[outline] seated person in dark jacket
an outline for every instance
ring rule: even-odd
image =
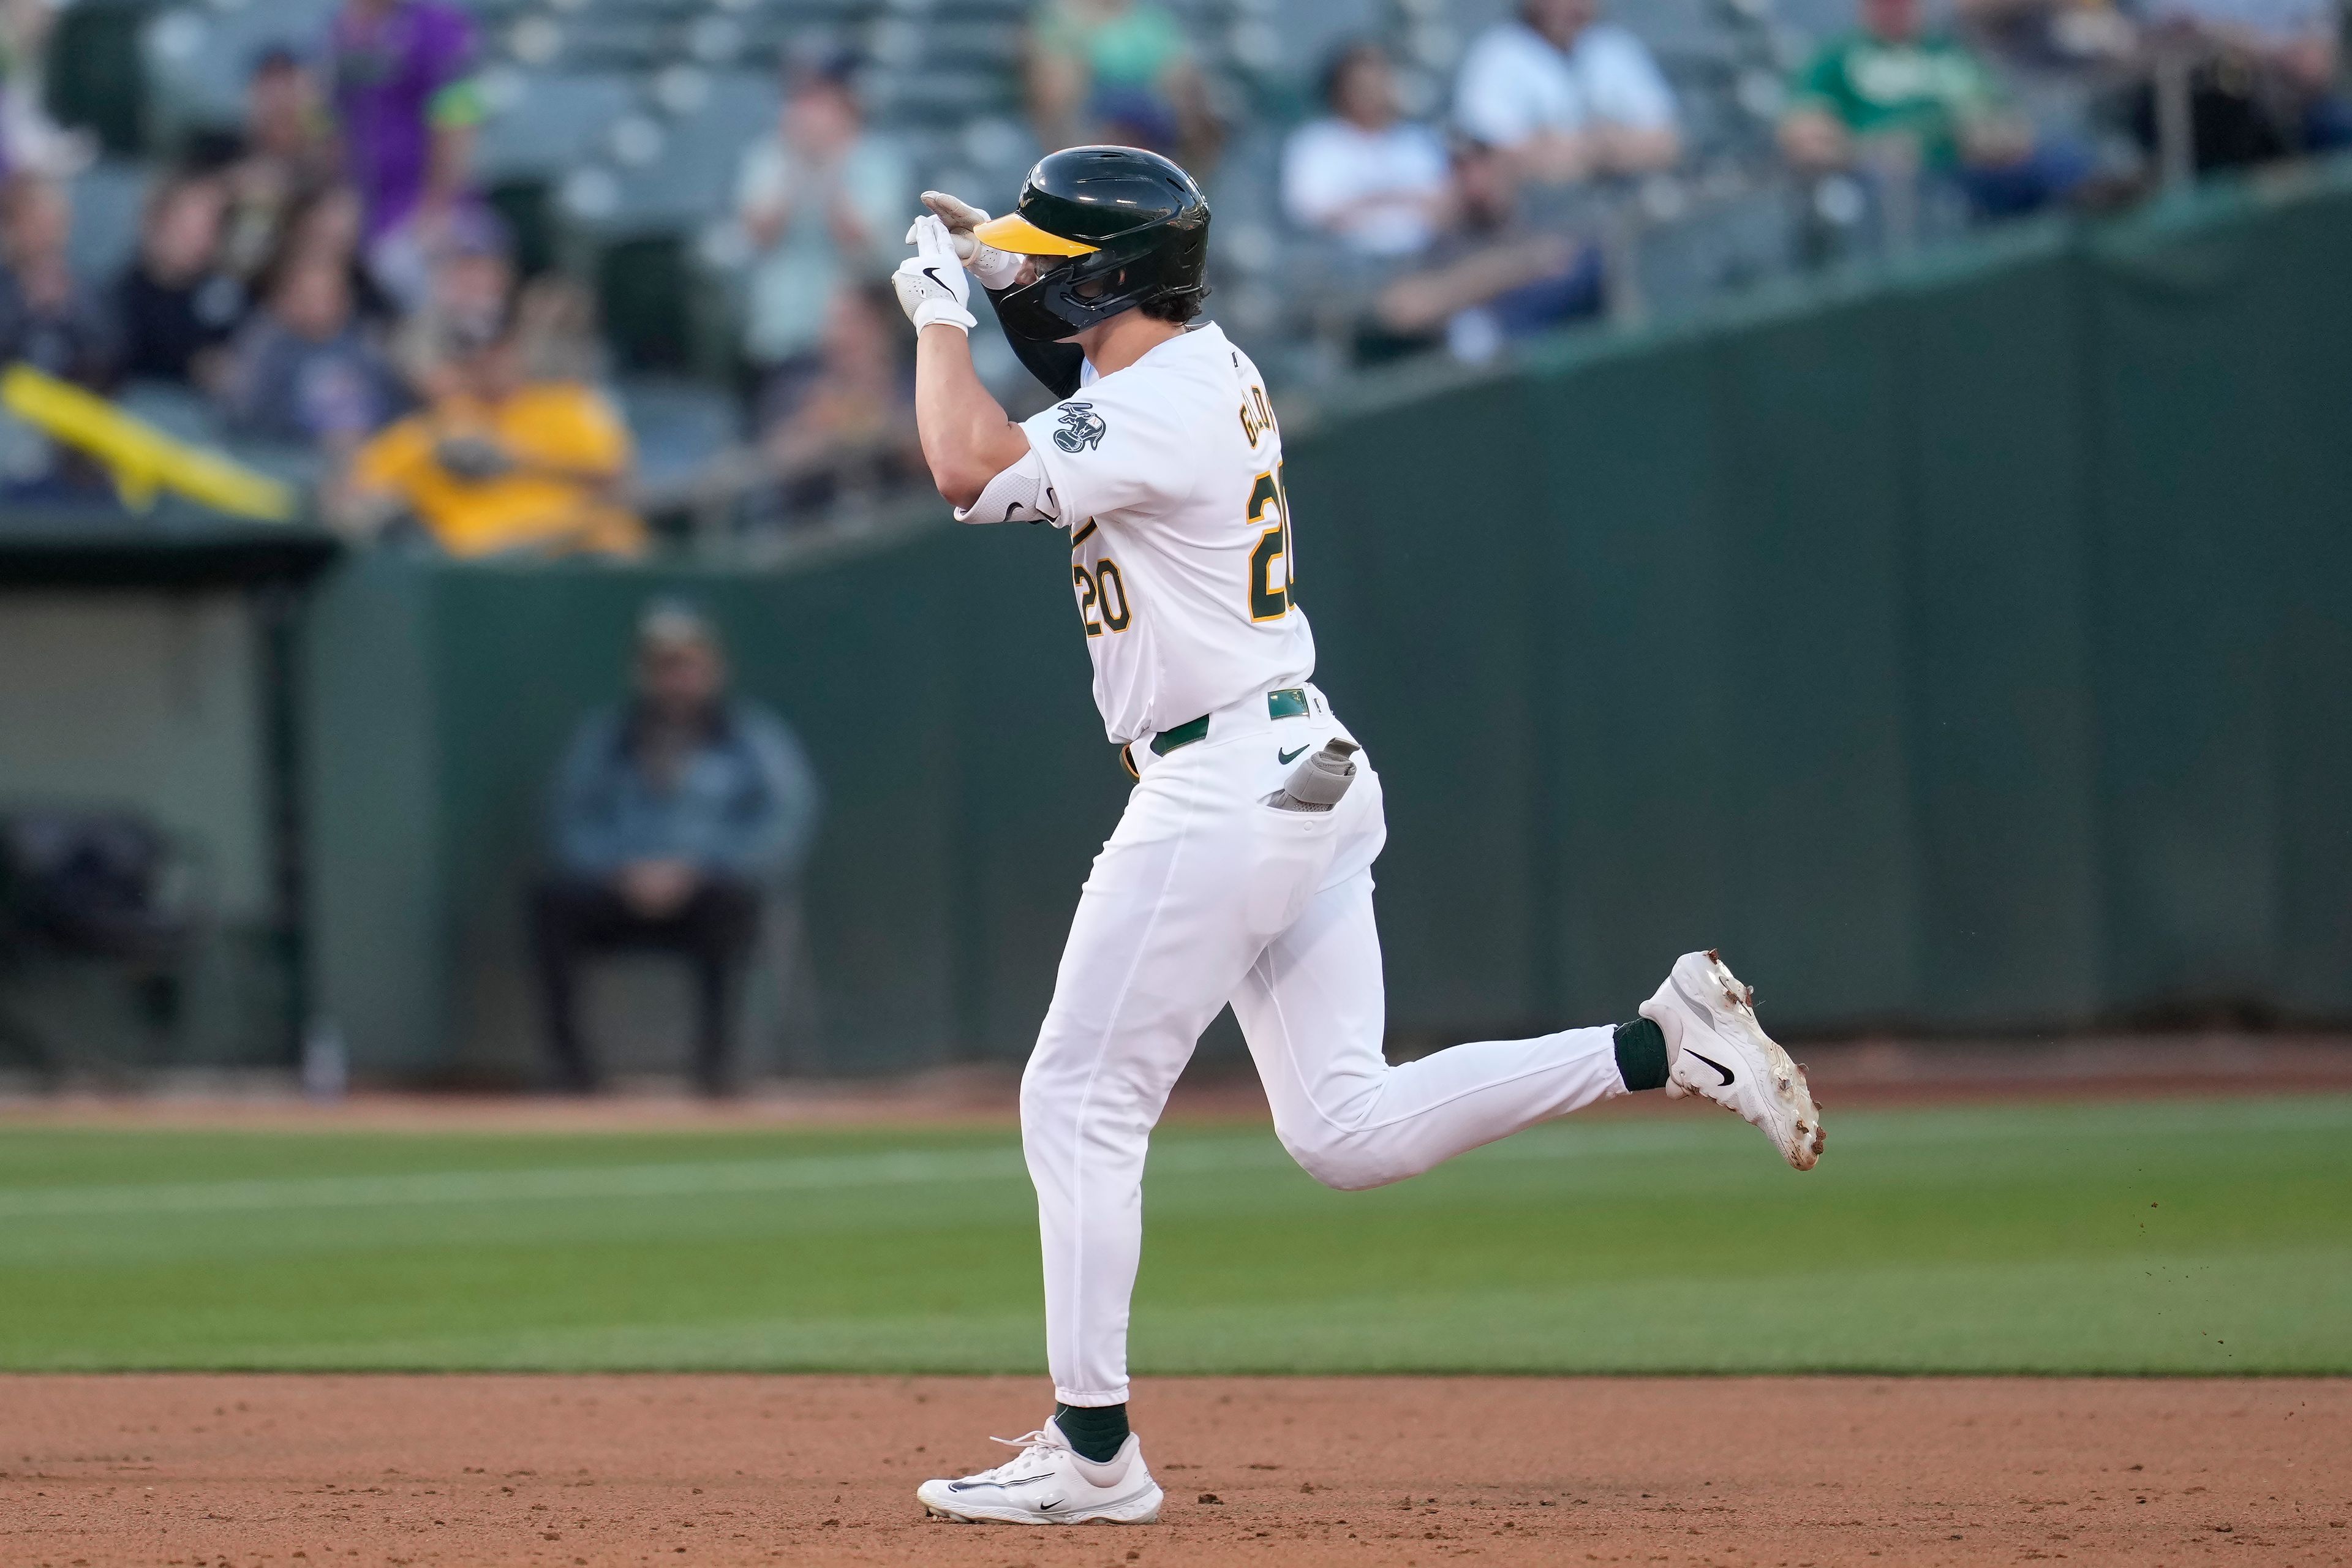
[[[667,948],[686,953],[695,966],[698,1005],[697,1073],[705,1092],[724,1094],[732,1085],[731,1023],[736,992],[759,928],[762,891],[790,882],[805,856],[821,804],[819,787],[800,742],[773,714],[726,695],[727,668],[715,629],[690,607],[657,603],[638,624],[633,701],[587,719],[576,733],[556,777],[551,816],[554,871],[533,899],[534,942],[554,1062],[563,1088],[587,1092],[599,1081],[576,1026],[576,972],[584,953],[619,948]]]
[[[19,170],[0,182],[0,361],[23,361],[47,374],[101,393],[110,392],[119,374],[120,342],[118,328],[101,296],[75,275],[68,256],[73,218],[70,199],[62,184],[37,174]]]
[[[213,378],[221,350],[243,317],[246,303],[243,285],[215,266],[226,198],[219,181],[208,176],[182,174],[167,178],[150,194],[143,215],[138,253],[115,283],[115,303],[123,339],[122,374],[197,385]]]
[[[65,186],[37,173],[21,169],[0,180],[0,366],[18,362],[94,392],[110,395],[118,376],[120,332],[102,296],[74,273],[68,256],[73,210]],[[77,503],[111,500],[111,489],[102,467],[68,446],[52,441],[28,426],[11,420],[0,423],[0,498],[9,501]]]

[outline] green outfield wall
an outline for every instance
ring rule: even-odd
[[[1806,284],[1685,327],[1563,340],[1507,374],[1379,381],[1286,429],[1300,600],[1316,624],[1323,684],[1383,771],[1392,837],[1379,868],[1392,1029],[1426,1037],[1625,1018],[1679,950],[1723,946],[1784,1030],[2039,1031],[2232,1009],[2303,1019],[2352,1019],[2352,172],[2293,174],[2100,224],[2031,226],[1917,263]],[[527,1058],[519,900],[538,845],[538,790],[572,721],[617,688],[630,617],[654,592],[691,591],[730,628],[744,688],[779,706],[808,740],[832,799],[807,893],[814,1005],[782,1057],[793,1068],[856,1073],[1024,1054],[1048,994],[1066,916],[1126,787],[1093,713],[1058,534],[919,526],[766,573],[461,567],[382,556],[352,566],[320,603],[313,688],[320,987],[364,1068],[409,1072],[511,1071]]]

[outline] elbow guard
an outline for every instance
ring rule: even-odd
[[[978,523],[1059,521],[1060,507],[1039,456],[1033,448],[992,479],[971,507],[957,509],[954,515],[958,521]]]

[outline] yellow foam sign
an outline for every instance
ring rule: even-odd
[[[272,521],[291,521],[297,510],[294,488],[216,452],[188,444],[126,414],[100,396],[19,362],[0,374],[0,406],[55,439],[84,452],[108,467],[124,505],[140,511],[151,507],[159,489],[169,489],[231,515]]]

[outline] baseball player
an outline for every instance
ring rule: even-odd
[[[1759,1026],[1749,992],[1711,952],[1685,953],[1631,1023],[1458,1047],[1397,1067],[1383,1059],[1384,998],[1370,868],[1385,840],[1381,778],[1314,680],[1314,639],[1301,606],[1280,433],[1258,369],[1202,311],[1210,209],[1192,178],[1166,158],[1129,147],[1092,146],[1054,153],[1035,165],[1006,217],[931,192],[894,283],[919,332],[917,401],[922,450],[939,487],[963,522],[1045,522],[1067,532],[1074,609],[1092,658],[1094,699],[1135,786],[1086,882],[1021,1093],[1024,1149],[1039,1203],[1054,1416],[995,1469],[918,1489],[927,1510],[955,1521],[1045,1524],[1153,1521],[1162,1500],[1128,1424],[1127,1330],[1141,1239],[1141,1183],[1150,1132],[1204,1026],[1230,1001],[1245,1036],[1284,1147],[1315,1178],[1341,1190],[1391,1184],[1527,1127],[1633,1090],[1712,1100],[1758,1126],[1795,1169],[1811,1169],[1825,1141],[1803,1073]],[[1061,401],[1015,424],[974,374],[971,279],[984,286],[1015,352]]]

